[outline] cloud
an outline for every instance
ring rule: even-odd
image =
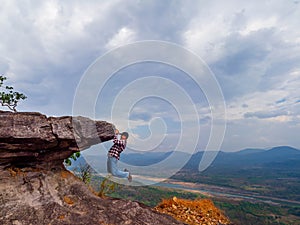
[[[109,50],[116,47],[131,43],[135,41],[136,40],[135,33],[134,31],[126,27],[122,27],[118,32],[118,33],[113,36],[106,45],[105,47]]]
[[[248,147],[267,146],[278,144],[289,144],[300,147],[299,139],[295,135],[299,129],[300,119],[299,91],[300,81],[300,34],[299,25],[300,5],[292,1],[241,1],[227,0],[226,4],[219,1],[125,1],[116,0],[106,1],[23,1],[9,0],[1,2],[0,15],[0,73],[9,77],[7,82],[28,96],[27,100],[20,104],[20,110],[39,111],[51,115],[71,114],[73,97],[81,77],[88,66],[97,58],[113,48],[132,42],[147,39],[153,39],[174,42],[187,48],[199,55],[211,68],[220,84],[226,100],[228,124],[227,134],[224,144],[226,150]],[[165,78],[169,78],[187,91],[194,103],[200,119],[202,137],[208,135],[211,115],[208,103],[198,86],[174,69],[161,69],[159,65],[142,64],[136,71],[124,70],[123,75],[111,80],[112,84],[105,89],[106,94],[99,96],[103,101],[110,102],[110,96],[130,81],[145,75],[160,75]],[[180,131],[178,115],[169,106],[153,102],[137,105],[128,119],[134,128],[147,125],[149,120],[156,117],[164,118],[174,141]],[[191,114],[187,113],[181,117],[186,121],[196,121]],[[262,137],[256,142],[251,142],[248,135]],[[138,95],[143,93],[132,89],[133,95]],[[178,100],[184,108],[186,103]],[[115,122],[123,124],[124,120]],[[156,85],[163,88],[163,84]],[[201,146],[206,145],[203,140]]]
[[[250,147],[259,148],[268,148],[281,145],[299,146],[296,136],[300,128],[300,124],[286,122],[282,122],[277,120],[273,120],[252,118],[243,119],[228,123],[227,129],[222,148],[230,151],[234,151]]]
[[[130,120],[138,120],[149,121],[151,119],[152,115],[149,113],[134,113],[134,112],[130,114],[129,117]]]
[[[285,73],[299,68],[299,53],[300,51],[298,38],[300,33],[295,27],[300,25],[296,20],[299,14],[299,7],[291,2],[285,2],[279,1],[273,4],[269,4],[265,1],[261,2],[256,1],[246,2],[227,1],[226,7],[212,0],[210,4],[202,5],[199,15],[194,17],[190,22],[186,30],[183,34],[183,43],[203,58],[209,65],[219,81],[224,92],[226,100],[229,101],[234,97],[243,95],[276,87],[281,83],[281,78],[285,79]],[[259,7],[265,7],[270,10],[263,10]],[[204,9],[207,13],[203,14]]]
[[[256,112],[248,112],[244,114],[244,117],[247,118],[252,118],[254,117],[260,119],[264,119],[277,117],[285,115],[288,115],[288,113],[284,111],[260,111]]]

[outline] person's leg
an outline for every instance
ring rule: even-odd
[[[107,165],[107,169],[109,173],[110,173],[114,176],[121,178],[128,178],[129,176],[129,172],[122,171],[118,169],[117,164],[118,160],[114,157],[108,157]]]
[[[111,174],[112,174],[112,167],[110,158],[108,155],[107,162],[107,172]]]

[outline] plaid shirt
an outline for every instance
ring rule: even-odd
[[[120,155],[123,150],[125,149],[126,145],[126,140],[119,140],[117,135],[115,135],[113,140],[114,144],[110,149],[108,153],[108,156],[111,156],[117,158],[118,160],[120,159]]]

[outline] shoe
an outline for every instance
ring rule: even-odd
[[[124,172],[128,172],[129,173],[128,180],[130,182],[132,182],[132,177],[128,169],[127,170],[125,167]]]

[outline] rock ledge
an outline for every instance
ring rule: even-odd
[[[45,164],[61,164],[63,160],[69,157],[72,153],[86,149],[95,144],[106,141],[111,140],[114,134],[114,126],[108,122],[102,121],[94,121],[85,117],[73,117],[69,116],[59,117],[47,117],[42,114],[34,112],[22,112],[14,113],[0,110],[0,167],[12,165],[25,166],[45,166]]]

